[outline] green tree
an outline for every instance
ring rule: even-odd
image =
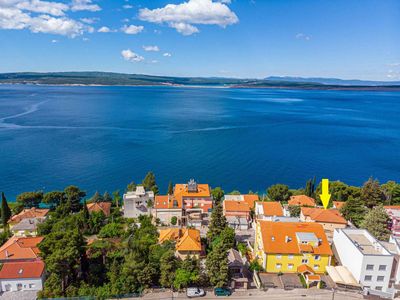
[[[90,198],[89,202],[95,203],[96,202],[102,202],[103,200],[103,196],[101,195],[100,194],[97,190],[94,195]]]
[[[8,220],[10,219],[12,214],[11,210],[8,205],[4,192],[2,192],[1,196],[2,200],[1,205],[1,219],[2,221],[3,229],[6,230],[8,224]]]
[[[122,199],[121,194],[120,196],[120,192],[121,191],[117,190],[113,192],[113,202],[116,207],[119,207],[121,203]]]
[[[307,197],[312,197],[314,196],[315,186],[315,177],[312,179],[307,180],[305,190],[305,195],[309,196]]]
[[[399,184],[394,181],[389,181],[384,184],[381,185],[381,188],[385,198],[385,203],[389,205],[395,204],[399,204],[400,202],[400,184]]]
[[[84,253],[84,240],[78,229],[70,229],[58,230],[55,228],[51,233],[47,235],[43,241],[38,245],[41,252],[41,255],[46,265],[46,269],[54,279],[45,283],[44,293],[46,294],[47,290],[51,294],[53,289],[56,290],[61,287],[61,294],[66,296],[66,289],[77,281],[78,274],[81,264],[81,259]]]
[[[90,219],[90,215],[87,205],[86,200],[84,200],[83,205],[83,217],[84,221],[86,224],[86,226],[90,226],[88,224]]]
[[[43,198],[43,192],[39,191],[35,192],[25,192],[18,195],[16,199],[17,204],[21,205],[21,206],[26,208],[39,207],[39,205],[41,202]]]
[[[217,187],[213,189],[212,189],[211,193],[213,198],[216,203],[221,202],[224,196],[224,192],[221,187]]]
[[[176,270],[175,277],[173,284],[174,288],[179,290],[183,288],[185,288],[193,284],[195,284],[199,281],[200,271],[200,266],[198,260],[189,256],[181,263],[181,266]]]
[[[176,258],[173,250],[169,250],[162,255],[160,262],[160,282],[161,286],[168,288],[172,287],[175,277],[175,273],[178,266],[178,262]]]
[[[228,250],[234,247],[235,243],[235,231],[233,228],[226,226],[214,240],[212,246],[215,247],[218,245],[220,245],[226,250]]]
[[[219,235],[227,225],[227,221],[223,213],[222,203],[216,203],[214,207],[211,216],[211,218],[207,234],[208,240],[212,241],[219,236]]]
[[[102,238],[109,238],[122,237],[124,234],[124,232],[122,224],[118,223],[108,223],[110,224],[106,224],[104,227],[103,226],[99,232],[98,236]]]
[[[373,177],[369,178],[367,182],[365,182],[361,190],[361,199],[369,209],[377,205],[382,204],[384,199],[384,195],[381,188],[379,184],[379,181],[375,179],[374,181]]]
[[[300,215],[301,210],[300,206],[296,205],[290,205],[288,206],[288,210],[289,212],[291,217],[299,217]]]
[[[108,192],[107,190],[103,195],[103,197],[102,195],[103,201],[108,202],[112,202],[113,200],[113,199],[109,193]]]
[[[78,212],[81,208],[81,203],[82,199],[86,196],[86,192],[85,192],[81,190],[76,186],[69,186],[64,189],[64,192],[66,197],[66,201],[69,209],[73,212]]]
[[[154,173],[150,171],[151,172],[148,172],[142,183],[145,189],[153,191],[155,195],[158,194],[159,190],[157,185]]]
[[[329,183],[329,191],[331,195],[331,201],[346,201],[351,197],[355,198],[359,198],[361,193],[361,189],[359,187],[351,186],[348,185],[340,181],[332,181],[330,182]],[[322,193],[321,187],[322,189],[321,184],[319,184],[315,192],[315,196],[318,203],[322,204],[320,197],[321,191]]]
[[[388,226],[390,219],[382,205],[379,205],[370,210],[365,217],[361,224],[361,228],[365,228],[375,237],[379,240],[388,241],[390,236],[391,231],[389,230]]]
[[[168,192],[167,190],[168,195],[173,195],[173,185],[171,181],[170,181],[168,185]]]
[[[63,203],[65,203],[65,198],[66,200],[65,193],[62,191],[52,191],[45,194],[44,194],[42,202],[49,205],[52,209]]]
[[[270,186],[267,190],[267,192],[269,199],[273,201],[286,202],[288,201],[291,195],[290,191],[288,186],[283,184],[277,184]]]
[[[343,206],[340,211],[344,218],[349,221],[353,223],[354,225],[358,227],[361,223],[364,218],[366,211],[366,209],[360,198],[356,198],[350,197]]]
[[[227,251],[222,244],[219,244],[213,247],[211,251],[207,256],[206,262],[206,266],[207,274],[210,280],[211,284],[215,287],[223,287],[227,285],[229,280],[228,257]]]
[[[177,223],[177,218],[178,217],[174,216],[172,217],[170,223],[171,221],[171,225],[176,225]]]
[[[229,195],[241,195],[240,191],[236,190],[234,190],[230,192]]]
[[[136,190],[136,186],[137,186],[135,182],[133,181],[127,185],[127,191],[134,191]]]

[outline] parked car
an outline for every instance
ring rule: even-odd
[[[186,294],[188,298],[202,297],[206,294],[204,290],[196,287],[191,287],[193,288],[187,288]]]
[[[214,291],[215,296],[230,296],[232,293],[230,289],[226,288],[215,288]]]

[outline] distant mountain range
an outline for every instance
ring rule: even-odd
[[[311,78],[289,77],[268,77],[264,79],[242,79],[234,78],[206,77],[178,77],[158,76],[135,74],[128,74],[105,72],[61,72],[45,73],[24,72],[20,73],[0,73],[0,84],[31,84],[54,85],[107,85],[138,86],[142,85],[149,86],[153,85],[174,86],[202,86],[225,87],[248,88],[271,88],[294,89],[329,89],[362,90],[400,90],[400,82],[387,82],[352,80],[344,80],[332,78]]]
[[[347,80],[335,78],[317,78],[319,77],[311,78],[298,77],[282,76],[271,76],[265,78],[265,80],[272,81],[298,82],[317,83],[327,85],[337,85],[354,86],[354,85],[358,86],[362,85],[363,86],[387,86],[400,85],[400,81],[371,81],[354,79],[350,80]]]

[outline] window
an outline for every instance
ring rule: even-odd
[[[379,291],[382,291],[382,286],[376,286],[375,289]]]
[[[302,259],[302,264],[307,264],[308,263],[308,259]]]
[[[318,264],[314,265],[313,269],[314,268],[316,270],[318,270],[320,266]]]
[[[365,275],[364,280],[365,281],[371,281],[372,280],[372,276],[370,275]]]
[[[386,271],[386,265],[379,265],[379,271]]]
[[[35,284],[29,284],[29,288],[35,288]]]
[[[384,281],[384,276],[377,276],[377,281]]]
[[[290,254],[288,255],[288,259],[293,259],[294,255]]]
[[[374,265],[368,264],[366,266],[366,270],[373,270],[374,269]]]
[[[281,254],[277,254],[276,257],[276,259],[281,259],[282,257],[282,255]]]
[[[315,260],[319,261],[320,259],[320,255],[315,255],[314,258]]]
[[[293,269],[294,265],[292,264],[288,264],[288,269]]]
[[[282,265],[283,264],[278,263],[280,264],[276,264],[276,268],[279,269],[281,269]]]

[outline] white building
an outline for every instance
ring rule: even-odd
[[[384,246],[365,229],[345,228],[343,229],[334,229],[333,242],[335,251],[341,264],[347,268],[366,291],[376,295],[375,291],[389,293],[393,292],[390,286],[391,273],[394,257]]]
[[[5,292],[28,291],[28,290],[37,291],[42,290],[44,281],[45,271],[44,273],[45,266],[42,260],[35,261],[15,262],[8,262],[3,264],[0,271],[0,291]]]
[[[144,186],[137,186],[135,191],[129,192],[123,195],[124,207],[124,218],[136,218],[141,215],[151,215],[151,209],[149,206],[149,202],[154,203],[154,191],[145,191]]]

